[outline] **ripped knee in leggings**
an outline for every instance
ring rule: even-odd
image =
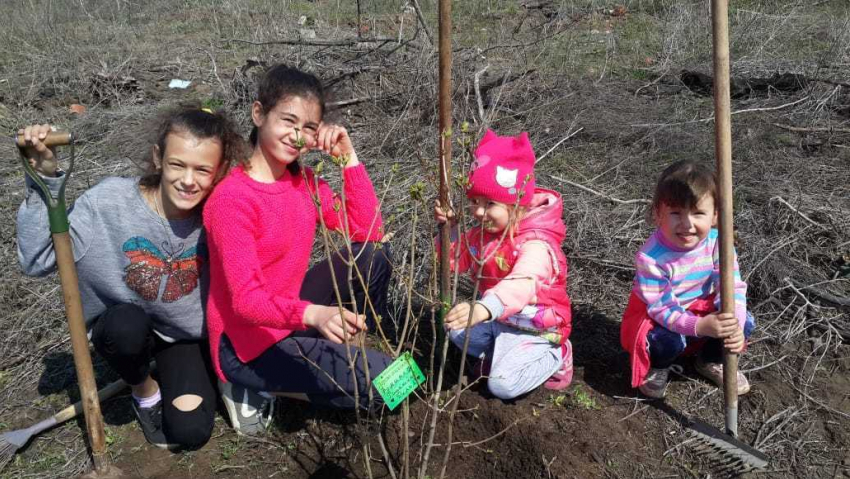
[[[197,395],[193,394],[186,394],[179,396],[172,401],[172,405],[177,409],[181,411],[186,412],[192,411],[196,409],[200,406],[203,401],[203,398]]]

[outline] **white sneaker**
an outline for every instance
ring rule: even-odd
[[[723,389],[723,366],[721,363],[711,362],[706,362],[700,359],[695,362],[695,368],[697,372],[715,384],[719,388]],[[739,370],[737,373],[737,387],[738,395],[744,395],[750,391],[750,385],[745,375]]]
[[[265,433],[271,423],[273,415],[275,398],[264,393],[255,391],[229,382],[223,382],[219,380],[218,384],[221,395],[229,416],[231,425],[239,435],[259,435]]]

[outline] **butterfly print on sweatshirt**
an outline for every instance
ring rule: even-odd
[[[148,301],[155,301],[159,293],[162,278],[166,277],[166,285],[161,300],[166,303],[174,302],[191,293],[198,285],[199,273],[202,259],[197,253],[196,247],[192,247],[184,252],[178,251],[166,254],[149,240],[140,236],[129,238],[121,248],[130,260],[130,264],[125,269],[124,280],[128,287],[137,293],[144,299]]]

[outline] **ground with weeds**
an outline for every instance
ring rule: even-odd
[[[463,168],[462,142],[475,142],[486,126],[508,135],[528,130],[538,156],[537,182],[563,194],[568,235],[564,248],[570,262],[569,291],[574,303],[575,384],[561,393],[541,389],[509,403],[490,397],[480,383],[465,384],[459,400],[454,395],[460,357],[451,350],[439,400],[426,388],[415,393],[408,410],[360,421],[352,412],[319,410],[298,401],[280,400],[271,434],[258,440],[238,437],[220,415],[211,442],[198,451],[175,453],[148,447],[133,419],[127,393],[104,404],[108,449],[114,463],[132,477],[293,477],[297,478],[440,477],[451,432],[451,453],[445,461],[445,476],[467,478],[716,477],[711,458],[697,455],[680,418],[697,417],[722,427],[722,392],[697,376],[687,359],[662,402],[644,400],[628,385],[628,359],[619,346],[619,324],[634,274],[633,255],[653,229],[646,207],[659,171],[676,158],[713,162],[713,118],[710,20],[707,1],[631,0],[617,4],[594,0],[475,0],[454,3],[453,95],[456,172]],[[0,133],[7,136],[24,124],[48,121],[73,129],[78,136],[76,173],[68,192],[70,199],[108,175],[131,175],[147,143],[143,126],[159,106],[187,99],[230,111],[246,130],[253,86],[264,65],[286,62],[318,73],[330,88],[329,117],[347,125],[380,193],[396,271],[388,331],[408,331],[403,339],[390,332],[390,346],[412,351],[426,371],[433,341],[430,311],[436,306],[430,249],[435,227],[430,217],[436,182],[437,107],[436,0],[374,0],[361,2],[183,1],[34,0],[9,11],[0,36]],[[768,477],[850,477],[850,167],[850,9],[844,0],[819,1],[745,0],[730,4],[732,71],[736,87],[732,107],[737,249],[757,328],[741,365],[754,387],[740,402],[740,438],[771,456]],[[0,327],[0,430],[12,430],[44,418],[78,398],[58,279],[22,277],[16,257],[15,212],[23,198],[22,173],[12,144],[0,144]],[[72,477],[90,468],[82,418],[38,436],[0,471],[0,477]],[[117,377],[95,356],[97,383],[103,385]],[[469,298],[472,286],[461,279],[457,298]],[[168,88],[172,78],[192,81],[187,89]],[[340,178],[327,161],[324,169],[333,183]],[[312,155],[303,160],[310,165],[322,160]]]

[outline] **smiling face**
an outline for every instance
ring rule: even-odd
[[[661,204],[657,212],[657,222],[664,238],[670,245],[683,250],[691,250],[701,243],[708,235],[712,227],[716,226],[717,220],[717,213],[713,196],[705,193],[694,206],[689,208],[671,206],[665,203]]]
[[[276,163],[287,165],[297,160],[302,152],[315,144],[316,136],[322,117],[321,104],[313,97],[289,96],[277,102],[277,104],[266,113],[263,109],[263,105],[257,101],[252,105],[252,117],[257,130],[257,143],[252,160],[252,167],[255,162],[265,161],[274,169]]]
[[[509,225],[511,221],[511,213],[510,206],[499,202],[493,201],[481,196],[471,197],[469,202],[470,213],[484,228],[488,233],[498,234],[505,230]]]
[[[154,160],[162,172],[159,186],[156,192],[158,204],[153,205],[162,209],[161,213],[169,219],[179,219],[188,217],[193,213],[193,209],[212,191],[218,169],[221,165],[223,151],[221,142],[216,138],[199,139],[186,131],[178,131],[167,134],[164,151],[160,152],[158,147],[154,146]]]

